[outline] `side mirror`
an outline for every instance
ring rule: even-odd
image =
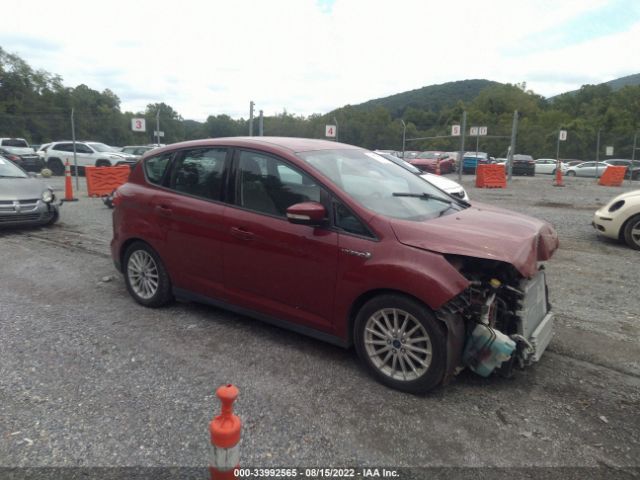
[[[327,214],[325,207],[321,204],[317,202],[304,202],[302,203],[294,204],[287,209],[286,214],[289,223],[313,226],[319,226],[325,223],[325,221]]]

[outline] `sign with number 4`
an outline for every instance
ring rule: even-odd
[[[325,136],[331,138],[335,138],[336,136],[336,126],[334,125],[326,125],[325,132]]]

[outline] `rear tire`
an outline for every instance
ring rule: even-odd
[[[171,282],[162,261],[157,253],[147,244],[141,241],[136,241],[127,248],[124,258],[123,266],[126,288],[137,303],[147,307],[154,308],[160,307],[172,300],[172,293]]]
[[[101,160],[97,160],[95,165],[97,166],[95,167],[110,167],[111,165],[111,164],[108,160],[102,159]]]
[[[624,231],[624,239],[628,246],[636,250],[640,250],[640,214],[634,216],[627,220],[625,224]]]
[[[427,307],[412,299],[398,294],[386,294],[375,297],[367,302],[359,311],[354,326],[354,340],[356,351],[367,369],[378,381],[394,389],[412,393],[425,393],[439,385],[443,379],[446,367],[446,335],[442,327]]]
[[[53,175],[60,176],[64,175],[65,173],[65,169],[64,165],[60,159],[58,158],[50,158],[47,162],[47,167],[52,171]]]
[[[566,176],[573,177],[577,176],[575,175],[577,174],[573,171],[568,171],[566,174]]]

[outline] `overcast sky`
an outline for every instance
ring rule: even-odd
[[[247,118],[250,99],[268,116],[285,110],[298,115],[327,112],[335,108],[443,82],[479,78],[511,83],[524,82],[537,93],[546,96],[640,72],[640,0],[236,0],[180,1],[112,0],[108,2],[29,0],[11,3],[11,12],[2,23],[0,47],[23,58],[33,67],[61,75],[66,86],[76,86],[83,83],[96,90],[110,89],[120,96],[122,111],[142,111],[148,103],[165,102],[188,119],[203,120],[209,115],[226,114]]]

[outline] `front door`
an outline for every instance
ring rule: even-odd
[[[227,209],[224,254],[224,267],[225,285],[231,303],[266,313],[273,317],[331,333],[333,328],[332,314],[335,289],[338,249],[337,233],[329,229],[293,224],[286,219],[286,209],[293,204],[309,201],[320,201],[326,196],[313,179],[281,159],[256,152],[240,150],[236,154],[237,169],[235,205]]]

